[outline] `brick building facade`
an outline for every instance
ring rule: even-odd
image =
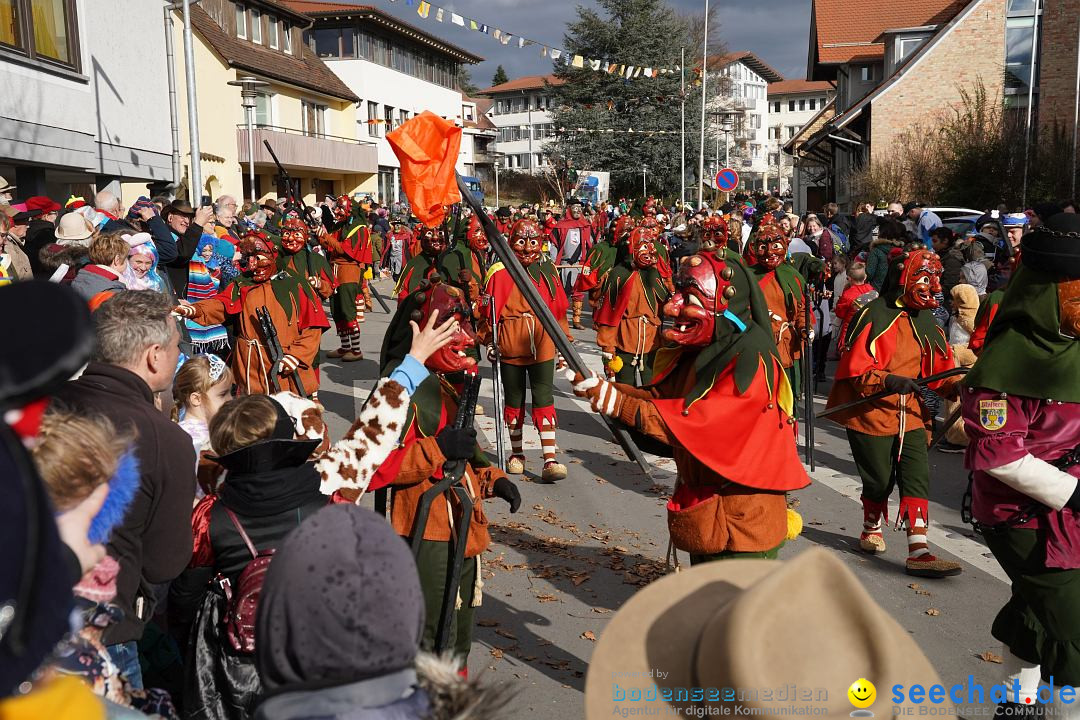
[[[963,104],[963,96],[981,84],[987,91],[990,98],[999,101],[1002,94],[1002,79],[1005,62],[1005,42],[986,42],[987,38],[999,36],[1005,24],[1006,0],[983,0],[968,6],[944,29],[925,54],[915,57],[901,74],[894,76],[894,82],[884,84],[873,99],[873,117],[870,136],[871,160],[892,148],[899,138],[923,118],[929,120],[936,114],[944,113]]]
[[[1041,129],[1049,130],[1055,126],[1071,131],[1075,121],[1077,90],[1078,39],[1080,35],[1080,0],[1045,0],[1043,7],[1040,70],[1038,116]]]

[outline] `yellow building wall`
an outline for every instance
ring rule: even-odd
[[[241,198],[248,167],[240,164],[237,127],[246,121],[241,103],[240,88],[227,84],[243,74],[229,67],[195,32],[193,36],[198,117],[203,188],[194,194],[193,204],[205,193],[213,199],[225,193]],[[329,135],[351,139],[356,139],[356,105],[351,102],[331,99],[299,89],[272,83],[263,91],[273,94],[271,125],[300,133],[303,128],[303,100],[313,101],[327,106],[325,131]],[[187,92],[183,50],[183,22],[177,13],[174,17],[174,43],[176,50],[176,73],[182,173],[186,183],[190,179],[190,143],[188,129]],[[321,200],[312,188],[312,179],[333,181],[335,195],[377,191],[377,174],[370,175],[292,171],[290,175],[299,181],[307,203],[313,204]],[[257,187],[261,188],[260,203],[276,195],[276,173],[257,166]],[[125,187],[125,200],[132,203],[139,194],[145,194],[145,187],[134,186],[130,200]]]
[[[204,193],[214,199],[222,194],[241,195],[242,179],[237,143],[237,125],[244,121],[239,88],[226,84],[237,77],[236,72],[211,50],[197,32],[193,32],[193,49],[200,149],[203,159],[200,164],[204,186],[192,194],[192,203],[197,204]],[[185,183],[190,182],[191,157],[188,118],[187,87],[183,48],[183,24],[181,16],[176,12],[173,25],[174,35],[178,112],[180,123],[180,153]],[[222,160],[210,160],[207,155]]]

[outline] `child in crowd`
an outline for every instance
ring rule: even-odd
[[[222,468],[216,463],[204,458],[211,450],[209,426],[214,417],[223,405],[231,399],[233,388],[233,375],[223,360],[217,355],[195,355],[185,362],[175,376],[173,387],[174,419],[191,437],[198,457],[196,491],[196,501],[205,495],[216,491]]]
[[[951,303],[952,311],[948,331],[948,338],[958,367],[971,367],[975,364],[976,356],[969,346],[980,304],[978,294],[975,288],[965,283],[960,283],[951,288]],[[956,419],[947,429],[943,441],[937,446],[940,452],[957,454],[964,451],[969,442],[964,429],[963,417]],[[950,400],[945,403],[944,415],[947,419],[954,414],[959,406],[959,402]]]
[[[230,594],[241,591],[238,582],[243,571],[258,553],[270,553],[309,516],[329,504],[338,490],[353,490],[348,500],[358,499],[378,468],[395,448],[410,405],[409,397],[428,375],[423,361],[452,338],[458,324],[452,320],[437,328],[429,321],[423,331],[413,322],[414,337],[409,355],[389,377],[380,381],[346,436],[326,452],[318,453],[322,441],[299,434],[296,421],[279,402],[265,395],[245,395],[223,405],[208,426],[216,461],[230,473],[217,494],[204,497],[195,507],[192,518],[193,550],[191,564],[177,583],[200,591],[170,594],[170,612],[175,613],[175,629],[183,629],[194,621],[194,631],[180,636],[192,638],[185,657],[190,678],[195,679],[185,687],[185,711],[189,717],[251,718],[261,691],[251,649],[236,649],[226,634],[222,620],[230,612]]]
[[[113,527],[120,523],[138,490],[140,477],[138,460],[130,449],[132,437],[117,431],[109,419],[49,410],[43,418],[32,453],[33,461],[56,513],[68,512],[94,495],[105,495],[104,503],[91,522],[87,535],[92,543],[106,543]],[[110,703],[109,718],[122,706],[164,718],[177,718],[168,694],[160,689],[139,690],[132,687],[110,655],[103,640],[105,629],[122,618],[122,612],[114,603],[119,562],[107,554],[74,586],[75,608],[82,622],[80,629],[64,639],[53,656],[49,671],[80,678],[98,695]]]
[[[867,280],[866,266],[864,262],[854,261],[847,270],[848,279],[846,287],[843,292],[835,307],[835,313],[841,323],[840,331],[837,341],[841,351],[843,350],[850,321],[857,311],[866,304],[870,298],[860,302],[861,297],[870,293],[874,292],[874,288]]]
[[[129,247],[119,232],[113,233],[102,233],[91,242],[89,250],[90,263],[79,270],[70,287],[88,302],[101,292],[126,290],[120,276],[126,270]]]
[[[164,286],[162,281],[157,272],[158,260],[158,251],[149,233],[138,233],[134,234],[123,234],[123,238],[129,246],[127,268],[121,273],[120,280],[130,290],[150,290],[161,292]]]

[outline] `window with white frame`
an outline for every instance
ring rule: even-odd
[[[381,134],[379,128],[379,107],[378,103],[371,101],[367,101],[367,134],[372,137],[379,137]]]
[[[262,31],[262,23],[261,12],[255,8],[251,8],[250,38],[253,42],[261,44],[263,42]]]
[[[291,55],[293,51],[292,44],[292,26],[287,22],[283,21],[282,26],[283,48],[284,52]]]
[[[306,135],[318,137],[324,136],[326,132],[326,118],[327,106],[306,100],[302,101],[303,117],[303,131]]]
[[[240,4],[236,4],[236,33],[238,38],[247,38],[247,14],[246,7]]]
[[[256,95],[255,117],[254,122],[257,127],[267,127],[273,125],[272,100],[272,94],[259,91]]]
[[[277,20],[273,15],[268,15],[267,18],[268,42],[268,46],[273,49],[279,49],[279,29]]]
[[[921,37],[913,37],[909,38],[900,38],[896,44],[896,63],[900,64],[910,56],[915,53],[922,44],[925,39]]]

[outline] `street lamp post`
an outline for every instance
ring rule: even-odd
[[[185,75],[187,102],[190,155],[190,175],[188,192],[190,204],[194,207],[201,201],[202,185],[201,158],[196,91],[196,79],[191,18],[191,0],[182,0],[184,27],[183,37],[185,64]]]
[[[647,165],[643,165],[642,174],[643,172],[643,198],[647,198],[648,195],[647,190],[646,181],[647,169]]]
[[[495,176],[495,206],[497,209],[500,205],[499,167],[504,154],[498,152],[494,152],[490,154],[494,160],[493,164]]]
[[[702,71],[702,103],[699,148],[698,187],[698,208],[702,207],[705,180],[704,175],[705,137],[705,123],[707,100],[707,95],[706,91],[707,85],[708,57],[707,52],[708,44],[709,0],[705,0],[704,13],[704,27],[702,52],[703,56]]]
[[[254,142],[253,135],[254,115],[258,93],[257,89],[268,85],[268,83],[259,80],[252,76],[242,76],[237,80],[228,82],[228,85],[241,87],[242,106],[245,111],[247,134],[250,198],[253,204],[258,202],[255,183],[254,158]]]

